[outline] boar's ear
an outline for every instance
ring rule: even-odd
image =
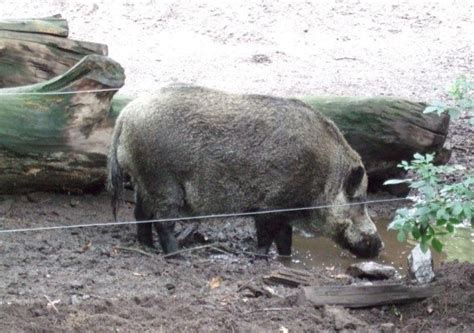
[[[359,187],[362,181],[365,172],[363,166],[359,166],[351,169],[346,179],[344,184],[344,188],[346,192],[349,197],[353,197],[356,191]]]

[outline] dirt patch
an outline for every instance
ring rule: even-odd
[[[65,331],[153,331],[220,332],[225,331],[246,332],[277,331],[284,328],[294,331],[378,330],[390,328],[389,322],[402,331],[436,330],[473,331],[474,319],[471,305],[474,300],[474,264],[447,264],[439,267],[437,284],[444,288],[443,294],[413,305],[379,307],[374,309],[348,310],[340,308],[316,308],[308,304],[296,305],[295,298],[296,288],[266,285],[261,278],[283,267],[277,259],[256,260],[244,251],[254,251],[255,239],[252,221],[245,219],[237,219],[232,221],[209,221],[198,226],[202,241],[221,244],[225,252],[209,248],[182,254],[184,258],[165,260],[158,250],[143,254],[135,242],[135,226],[119,226],[8,234],[0,235],[0,331]],[[4,228],[62,225],[103,221],[110,221],[109,197],[105,194],[78,196],[36,193],[27,196],[3,197],[0,206],[8,208],[2,221]],[[355,280],[333,278],[343,272],[344,267],[338,267],[334,270],[310,269],[319,285],[357,282]],[[121,220],[131,219],[133,205],[129,204],[121,210]]]
[[[2,18],[46,16],[59,13],[69,20],[72,38],[109,44],[110,56],[124,65],[127,77],[123,93],[132,96],[153,91],[169,82],[187,82],[235,92],[273,94],[283,96],[314,95],[396,96],[425,101],[440,100],[446,97],[446,88],[460,74],[472,75],[474,59],[471,48],[473,5],[464,1],[442,2],[404,0],[364,4],[359,1],[262,1],[246,4],[230,0],[212,1],[97,0],[93,2],[46,0],[40,2],[5,0],[0,5]],[[264,285],[261,277],[283,266],[278,260],[256,260],[243,252],[254,250],[255,238],[251,221],[244,220],[214,221],[200,225],[201,241],[222,243],[229,254],[209,248],[185,254],[183,260],[165,260],[160,253],[143,254],[136,249],[134,226],[103,227],[0,235],[0,331],[10,332],[79,331],[170,331],[203,332],[320,331],[354,330],[365,331],[473,331],[474,266],[469,264],[447,264],[439,267],[437,284],[445,289],[442,294],[417,304],[359,310],[346,310],[339,308],[318,308],[293,303],[295,289]],[[2,197],[0,201],[0,228],[48,226],[111,221],[109,197],[104,194],[77,197],[40,193],[27,196]],[[450,139],[453,146],[453,161],[473,169],[473,131],[463,118],[451,124]],[[312,268],[319,284],[348,283],[333,278],[344,269],[328,270]],[[372,215],[393,215],[394,205],[372,206]],[[132,220],[132,204],[121,211],[121,220]]]

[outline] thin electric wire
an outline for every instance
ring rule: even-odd
[[[393,199],[385,199],[373,200],[362,202],[358,202],[335,205],[324,205],[296,208],[276,209],[251,212],[220,214],[181,217],[171,218],[136,221],[123,221],[115,222],[95,223],[85,224],[67,225],[44,227],[9,229],[0,230],[0,234],[14,233],[36,231],[58,230],[91,227],[116,226],[147,223],[159,223],[183,221],[208,219],[223,218],[239,217],[260,215],[269,214],[301,211],[314,210],[326,208],[350,206],[362,204],[366,204],[401,201],[410,200],[406,198],[395,198]]]

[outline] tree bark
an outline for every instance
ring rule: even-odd
[[[403,177],[404,172],[396,165],[403,160],[412,160],[414,153],[438,153],[437,163],[445,163],[449,160],[450,152],[442,149],[447,136],[450,117],[446,114],[439,116],[435,114],[424,114],[423,110],[428,106],[424,103],[386,97],[368,98],[340,97],[303,97],[302,100],[314,108],[320,111],[335,122],[349,143],[361,156],[368,174],[370,189],[376,190],[382,188],[384,181],[391,178]],[[397,187],[401,194],[406,191],[406,185],[402,185]],[[391,187],[386,187],[389,191],[397,188]]]
[[[107,55],[107,45],[68,39],[68,28],[67,21],[57,16],[40,19],[33,19],[0,21],[0,88],[21,86],[45,81],[62,74],[68,70],[85,56],[90,54]]]
[[[1,96],[2,92],[82,90],[94,87],[120,87],[123,83],[123,73],[118,65],[103,57],[89,56],[86,60],[61,77],[44,83],[28,87],[0,90],[0,193],[48,190],[78,192],[104,188],[106,153],[115,118],[130,99],[118,96],[112,102],[112,110],[108,107],[112,93],[60,96]],[[401,170],[395,166],[403,159],[411,159],[414,153],[436,152],[441,150],[446,137],[449,120],[448,116],[422,114],[425,104],[390,98],[331,98],[307,97],[302,99],[331,118],[342,131],[351,145],[362,157],[367,169],[372,190],[387,189],[380,185],[386,179],[400,176]],[[91,79],[99,79],[99,83],[91,84]],[[98,63],[91,59],[102,59]],[[89,71],[94,66],[99,68]]]
[[[89,93],[56,94],[48,95],[48,93],[60,93],[96,89],[121,88],[125,79],[123,69],[119,64],[105,56],[90,55],[84,58],[78,64],[62,75],[45,82],[23,87],[0,89],[0,193],[6,193],[36,191],[59,191],[78,192],[102,189],[105,179],[106,150],[112,132],[114,119],[110,112],[111,100],[116,91]]]

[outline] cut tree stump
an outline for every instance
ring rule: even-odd
[[[334,286],[315,286],[301,287],[298,297],[298,303],[301,304],[307,301],[316,306],[331,305],[339,305],[350,308],[355,308],[370,307],[384,305],[406,303],[416,301],[430,297],[440,293],[440,289],[431,285],[419,286],[410,286],[399,284],[378,284],[376,285],[356,285]]]
[[[0,88],[22,86],[46,81],[67,71],[85,56],[90,54],[107,55],[107,45],[68,39],[68,25],[66,20],[57,15],[56,16],[39,19],[7,20],[0,20]]]
[[[111,100],[116,91],[88,93],[77,93],[58,95],[35,95],[35,93],[52,93],[71,92],[85,90],[119,88],[123,85],[125,78],[123,68],[116,62],[106,56],[90,55],[82,59],[78,64],[62,75],[45,82],[23,87],[0,89],[0,193],[7,193],[37,191],[56,191],[79,192],[102,189],[105,179],[106,152],[113,126],[113,119],[110,115]]]

